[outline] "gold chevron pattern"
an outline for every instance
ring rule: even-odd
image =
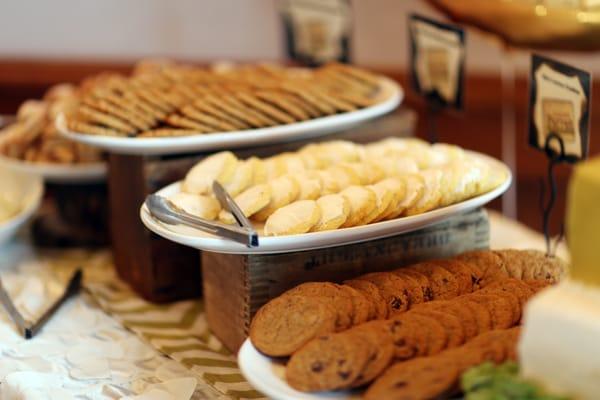
[[[85,287],[102,308],[129,329],[144,339],[156,349],[187,367],[201,382],[205,382],[220,398],[240,400],[247,399],[265,399],[264,395],[252,388],[242,375],[237,365],[236,358],[209,331],[203,310],[202,300],[183,301],[162,305],[157,305],[147,302],[138,296],[125,284],[116,277],[110,256],[107,252],[86,257],[86,262],[79,262],[78,265],[84,265]],[[198,388],[192,400],[210,398]]]

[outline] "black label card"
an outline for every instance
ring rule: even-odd
[[[329,61],[350,62],[350,41],[352,25],[352,12],[349,0],[281,0],[281,14],[285,31],[287,56],[291,59],[307,65],[318,65]]]
[[[456,26],[442,23],[417,15],[410,15],[409,20],[409,33],[411,48],[411,77],[414,88],[429,100],[441,106],[462,109],[463,105],[464,89],[465,31]]]
[[[573,162],[586,158],[588,153],[589,131],[589,121],[591,98],[590,86],[592,81],[590,73],[556,61],[534,54],[531,62],[529,112],[529,144],[538,149],[545,151],[550,155],[566,161]]]

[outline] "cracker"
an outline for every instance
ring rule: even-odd
[[[295,123],[297,119],[287,113],[280,110],[266,102],[261,100],[254,95],[249,93],[241,92],[235,94],[236,98],[243,103],[257,110],[280,123],[285,124]]]
[[[262,100],[271,105],[280,109],[285,113],[292,116],[298,121],[302,121],[310,119],[310,115],[303,110],[304,109],[298,107],[293,103],[289,101],[284,97],[275,92],[259,91],[254,94],[258,99]]]
[[[251,217],[268,205],[271,199],[271,187],[267,184],[259,184],[250,187],[235,197],[234,200],[243,213],[247,217]],[[232,214],[224,210],[223,209],[219,215],[220,220],[225,223],[231,224],[235,223],[235,219]]]
[[[113,136],[117,137],[126,135],[123,132],[109,128],[105,128],[94,125],[89,124],[84,122],[69,118],[67,121],[67,126],[70,131],[83,133],[95,135],[108,136]]]
[[[134,126],[114,116],[96,110],[90,107],[85,105],[81,105],[78,109],[78,114],[82,116],[87,120],[106,127],[122,132],[126,134],[134,134],[137,130]]]
[[[197,134],[204,133],[212,132],[216,129],[198,122],[192,119],[188,118],[176,114],[172,114],[167,116],[165,120],[169,124],[173,126],[190,130],[194,130]]]

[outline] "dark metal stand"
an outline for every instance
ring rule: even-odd
[[[552,244],[549,224],[550,222],[550,217],[556,201],[557,191],[556,178],[554,172],[556,166],[561,163],[567,161],[565,151],[563,139],[555,133],[550,133],[546,139],[544,148],[548,158],[547,179],[550,191],[550,196],[547,202],[544,201],[546,190],[543,177],[540,181],[540,207],[542,211],[543,219],[543,229],[546,245],[546,252],[547,256],[554,256],[557,248],[564,236],[564,222],[561,226],[560,232],[553,249]],[[552,141],[558,142],[560,150],[558,154],[551,146]]]

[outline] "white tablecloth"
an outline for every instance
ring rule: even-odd
[[[218,398],[223,396],[197,378],[183,365],[162,355],[105,313],[88,294],[82,293],[66,303],[35,339],[27,340],[20,337],[6,313],[0,309],[0,399],[110,399],[125,398],[129,399],[184,400],[192,398]],[[16,240],[0,248],[0,276],[21,312],[27,317],[33,319],[42,312],[49,300],[58,296],[78,260],[75,255],[72,268],[55,268],[46,261],[41,262],[34,249],[24,240]],[[491,248],[530,248],[545,249],[542,235],[491,211]],[[559,255],[565,257],[564,246],[559,249]]]

